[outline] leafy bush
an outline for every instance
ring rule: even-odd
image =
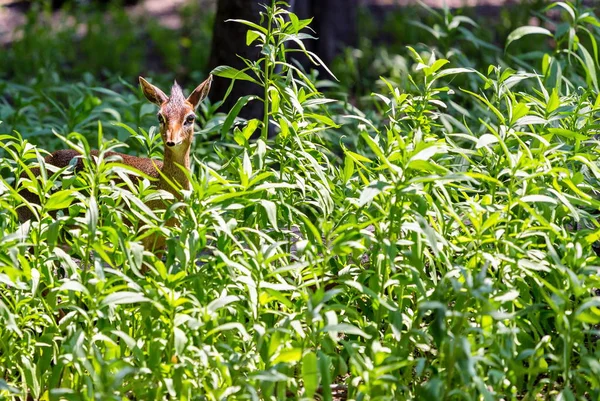
[[[149,155],[160,149],[153,131],[137,130],[150,112],[130,90],[123,95],[78,84],[61,106],[33,90],[4,83],[15,96],[4,102],[0,196],[0,391],[7,398],[88,400],[157,399],[312,399],[317,395],[323,399],[551,399],[580,400],[600,398],[598,332],[600,320],[599,260],[592,246],[599,238],[597,186],[599,177],[597,132],[600,98],[596,91],[598,20],[593,13],[563,2],[552,5],[564,9],[562,29],[523,28],[508,35],[511,42],[527,34],[542,33],[556,39],[532,57],[512,53],[500,66],[463,65],[439,51],[407,47],[405,72],[393,80],[382,77],[372,101],[363,108],[329,99],[317,90],[323,85],[288,61],[295,50],[285,45],[292,40],[317,64],[318,58],[303,49],[307,25],[278,2],[264,11],[261,25],[238,21],[249,26],[247,43],[262,48],[260,60],[246,60],[246,70],[222,66],[212,72],[222,77],[253,82],[265,89],[261,98],[243,97],[227,116],[216,114],[214,105],[203,106],[203,135],[222,137],[210,147],[198,140],[194,153],[191,190],[166,210],[150,210],[143,203],[157,194],[147,180],[115,186],[129,171],[103,155],[123,143],[104,139],[105,120],[117,120],[120,132],[138,137]],[[85,172],[44,168],[36,178],[30,169],[40,163],[42,152],[30,143],[31,132],[10,133],[14,128],[51,125],[59,133],[58,140],[84,154]],[[164,259],[142,249],[140,239],[156,230],[169,237]],[[245,121],[236,116],[250,100],[264,103],[265,119]],[[41,195],[41,206],[26,203],[17,191],[25,187]],[[28,207],[39,217],[20,225],[15,208]],[[101,156],[96,163],[89,156],[92,124]],[[180,221],[177,227],[165,226],[171,216]],[[47,114],[26,113],[28,107],[37,112],[47,106]],[[277,135],[268,136],[270,124]]]
[[[166,28],[154,20],[152,15],[139,15],[126,12],[120,1],[111,1],[106,9],[99,9],[95,2],[68,1],[60,13],[53,13],[48,1],[33,2],[25,24],[15,32],[15,41],[3,51],[0,61],[0,78],[10,78],[14,82],[51,86],[65,80],[80,80],[81,74],[87,74],[104,83],[119,76],[128,80],[141,74],[166,75],[164,82],[171,81],[175,75],[187,78],[194,75],[197,67],[205,65],[210,51],[210,40],[214,14],[212,7],[205,5],[203,0],[199,0],[196,5],[187,5],[180,10],[182,25],[179,29]]]

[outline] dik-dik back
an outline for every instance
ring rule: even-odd
[[[189,171],[190,164],[189,157],[193,135],[196,108],[209,92],[212,81],[212,75],[201,84],[186,98],[178,84],[175,81],[169,97],[159,88],[151,84],[140,76],[139,80],[146,99],[160,107],[157,115],[162,139],[165,146],[164,159],[161,161],[114,152],[108,152],[105,156],[118,156],[119,162],[135,168],[146,175],[152,177],[157,188],[171,192],[178,198],[180,188],[189,189],[189,184],[187,175],[182,169]],[[75,163],[75,172],[83,168],[83,162],[79,153],[71,149],[57,151],[45,157],[44,163],[63,168]],[[17,209],[18,215],[21,222],[34,218],[34,212],[24,205]],[[23,188],[19,193],[32,205],[39,204],[39,196]],[[32,168],[33,176],[39,176],[39,168]],[[92,157],[97,156],[98,151],[91,151]],[[21,178],[26,178],[25,173]],[[135,180],[135,176],[130,177]]]

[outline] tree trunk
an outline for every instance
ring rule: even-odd
[[[358,17],[358,0],[295,0],[293,3],[295,13],[302,19],[314,18],[310,26],[316,33],[317,41],[312,40],[305,42],[310,50],[315,52],[329,68],[336,56],[346,47],[356,47],[358,43],[357,21]]]

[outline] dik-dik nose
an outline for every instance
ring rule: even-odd
[[[168,147],[172,147],[175,146],[175,142],[171,141],[167,141],[166,144]]]

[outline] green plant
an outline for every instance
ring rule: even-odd
[[[540,14],[540,19],[546,25],[554,26],[554,33],[542,26],[524,26],[516,29],[507,38],[506,47],[516,40],[528,35],[537,34],[551,37],[554,41],[552,53],[542,53],[541,66],[543,75],[549,86],[553,85],[557,87],[568,85],[575,87],[582,85],[592,86],[597,92],[599,87],[597,73],[599,67],[598,60],[598,50],[597,37],[600,26],[600,21],[591,9],[584,8],[579,0],[575,2],[553,2],[542,10],[547,13],[559,10],[561,21],[557,21]],[[569,73],[579,68],[585,72],[581,75]],[[568,79],[563,79],[563,74],[569,74]]]
[[[152,214],[142,202],[157,194],[143,179],[138,185],[113,185],[125,173],[101,158],[81,171],[43,169],[39,178],[28,175],[44,153],[32,144],[34,126],[58,133],[51,146],[70,146],[89,156],[91,142],[102,153],[122,145],[123,136],[134,137],[132,152],[159,153],[151,110],[141,106],[141,95],[113,77],[111,90],[99,89],[93,80],[44,92],[41,88],[60,88],[61,80],[39,82],[40,89],[1,81],[4,98],[0,105],[2,157],[0,161],[0,374],[0,396],[9,399],[184,399],[188,400],[265,399],[587,400],[600,398],[598,329],[600,323],[599,260],[593,247],[600,237],[598,187],[600,176],[597,133],[600,102],[580,46],[593,50],[597,39],[593,12],[571,25],[580,42],[557,41],[557,48],[513,41],[502,59],[492,46],[482,46],[476,58],[465,42],[409,46],[398,56],[391,50],[377,52],[378,83],[360,87],[363,102],[355,103],[345,84],[319,81],[290,62],[291,51],[303,51],[308,21],[299,20],[279,1],[264,9],[260,25],[238,20],[248,26],[247,43],[261,49],[259,60],[244,60],[247,68],[218,67],[213,74],[262,86],[263,96],[241,98],[228,115],[215,114],[219,98],[200,109],[201,130],[192,152],[191,187],[170,209]],[[23,204],[17,189],[26,185],[45,199],[32,222],[20,225],[14,210]],[[140,244],[146,230],[159,230],[168,238],[165,258],[144,252]],[[249,101],[264,102],[264,118],[245,121],[237,116]],[[582,17],[586,12],[579,4],[555,3],[559,7]],[[359,79],[364,67],[359,62],[344,71]],[[442,24],[437,31],[462,37],[463,33]],[[456,18],[447,11],[439,15],[450,24]],[[170,217],[180,221],[176,228],[164,224]],[[533,68],[535,61],[548,62],[547,69]],[[319,92],[334,87],[332,97]],[[536,49],[535,59],[522,55]],[[221,136],[210,144],[203,137]],[[486,21],[472,18],[479,27]]]

